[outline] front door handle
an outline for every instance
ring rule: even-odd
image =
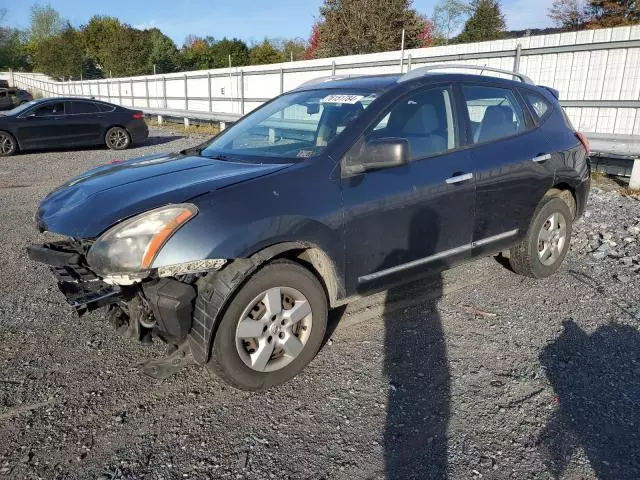
[[[458,174],[446,179],[446,183],[449,184],[457,184],[466,181],[471,180],[473,177],[473,173],[468,173],[464,174]]]
[[[532,158],[533,162],[540,163],[548,160],[551,158],[551,154],[542,154]]]

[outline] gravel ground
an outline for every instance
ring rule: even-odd
[[[442,276],[363,299],[331,315],[333,334],[318,356],[300,376],[285,385],[260,395],[237,391],[212,378],[201,367],[189,366],[162,382],[142,375],[139,364],[164,352],[163,345],[146,348],[115,335],[97,311],[78,320],[65,305],[45,267],[27,261],[25,246],[43,240],[33,227],[32,214],[43,195],[70,176],[107,161],[149,153],[180,149],[202,141],[153,129],[149,144],[121,153],[97,150],[27,154],[0,160],[0,237],[5,245],[0,262],[0,478],[139,479],[217,478],[260,479],[541,478],[640,479],[640,201],[594,189],[586,216],[574,227],[574,244],[560,273],[541,281],[518,277],[490,257],[453,269]]]

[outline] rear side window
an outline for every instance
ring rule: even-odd
[[[538,119],[543,119],[550,110],[550,106],[544,98],[539,95],[529,92],[523,92],[526,99],[534,115]]]
[[[463,86],[462,88],[471,124],[474,143],[482,143],[512,136],[524,131],[526,127],[523,111],[512,90],[504,88],[479,86]]]
[[[97,113],[98,109],[95,103],[91,102],[77,101],[71,101],[70,104],[70,114],[84,114]]]
[[[422,90],[397,102],[374,128],[368,138],[406,138],[409,142],[413,160],[441,154],[456,147],[456,143],[451,96],[449,89],[445,87]]]

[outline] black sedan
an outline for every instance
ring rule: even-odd
[[[53,98],[28,102],[0,115],[0,156],[9,156],[21,150],[98,145],[106,145],[109,149],[122,150],[147,138],[148,131],[143,112],[95,100],[71,98]]]

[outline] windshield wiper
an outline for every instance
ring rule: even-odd
[[[207,158],[215,160],[227,161],[231,158],[223,154],[218,154],[202,155],[202,150],[201,152],[200,150],[199,155],[205,158]]]

